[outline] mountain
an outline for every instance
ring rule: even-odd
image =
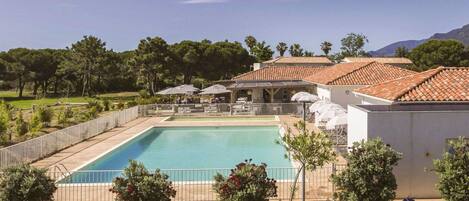
[[[451,39],[458,40],[465,44],[465,45],[469,45],[469,24],[467,24],[460,28],[452,30],[446,33],[436,33],[429,38],[420,40],[411,40],[401,41],[393,43],[375,51],[371,51],[368,53],[374,56],[393,56],[395,52],[395,50],[399,47],[405,47],[410,50],[414,48],[428,40],[433,39]]]

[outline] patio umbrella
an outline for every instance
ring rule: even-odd
[[[307,94],[309,95],[304,95],[299,97],[297,100],[299,102],[314,102],[319,100],[319,97],[315,95],[311,94]]]
[[[337,104],[333,103],[330,103],[326,104],[322,106],[317,109],[316,113],[320,114],[319,115],[328,111],[333,110],[334,112],[334,110],[346,112],[346,110],[341,106]]]
[[[318,109],[323,106],[327,104],[328,104],[332,103],[328,100],[320,100],[318,101],[317,101],[310,106],[309,109],[310,112],[313,113],[317,112]]]
[[[319,112],[319,116],[318,114],[317,119],[319,121],[327,121],[331,119],[340,115],[342,115],[346,114],[346,112],[342,107],[338,107],[333,105],[330,107],[325,107],[325,109]]]
[[[170,88],[157,92],[157,94],[164,95],[191,95],[195,92],[199,91],[200,90],[192,85],[181,85],[179,86]]]
[[[205,95],[212,95],[219,94],[230,93],[231,91],[226,89],[226,87],[222,85],[218,84],[208,87],[201,90],[202,92],[198,94]]]
[[[298,101],[299,98],[305,96],[311,95],[310,93],[306,92],[298,92],[296,93],[291,97],[291,101],[296,101],[294,102]]]
[[[339,114],[339,115],[332,118],[326,123],[326,129],[329,130],[333,130],[337,128],[338,127],[342,127],[346,125],[347,125],[347,114],[345,113],[341,114]]]

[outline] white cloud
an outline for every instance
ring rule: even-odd
[[[220,3],[224,3],[229,1],[227,0],[186,0],[181,2],[183,4],[203,4]]]

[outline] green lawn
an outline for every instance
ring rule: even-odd
[[[26,92],[23,98],[17,98],[17,93],[14,91],[0,91],[0,99],[3,99],[7,102],[18,108],[26,109],[31,108],[33,104],[39,105],[41,104],[52,105],[58,103],[58,102],[63,103],[85,103],[94,98],[84,97],[75,97],[63,98],[59,97],[47,98],[36,99],[32,96],[27,93]],[[120,92],[118,93],[111,93],[98,95],[99,98],[108,98],[116,100],[117,99],[128,99],[139,95],[135,92]]]

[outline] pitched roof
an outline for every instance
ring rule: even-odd
[[[327,58],[327,57],[279,57],[277,58],[263,62],[265,64],[270,64],[274,63],[281,64],[298,64],[313,63],[326,64],[330,64],[334,63]]]
[[[346,57],[342,60],[345,62],[372,62],[374,61],[387,64],[412,64],[412,62],[410,59],[401,57]]]
[[[416,74],[404,77],[386,82],[371,86],[355,90],[356,93],[375,97],[388,100],[394,102],[442,102],[449,101],[447,102],[469,101],[469,67],[438,67],[440,68],[433,69]]]
[[[253,71],[248,72],[237,76],[232,79],[238,81],[245,80],[243,81],[256,80],[301,80],[306,77],[314,74],[328,67],[313,67],[291,66],[286,66],[284,67],[266,67]]]
[[[353,62],[351,63],[340,63],[325,69],[304,79],[306,81],[318,84],[329,85],[371,85],[406,76],[417,73],[416,72],[394,66],[377,62]]]

